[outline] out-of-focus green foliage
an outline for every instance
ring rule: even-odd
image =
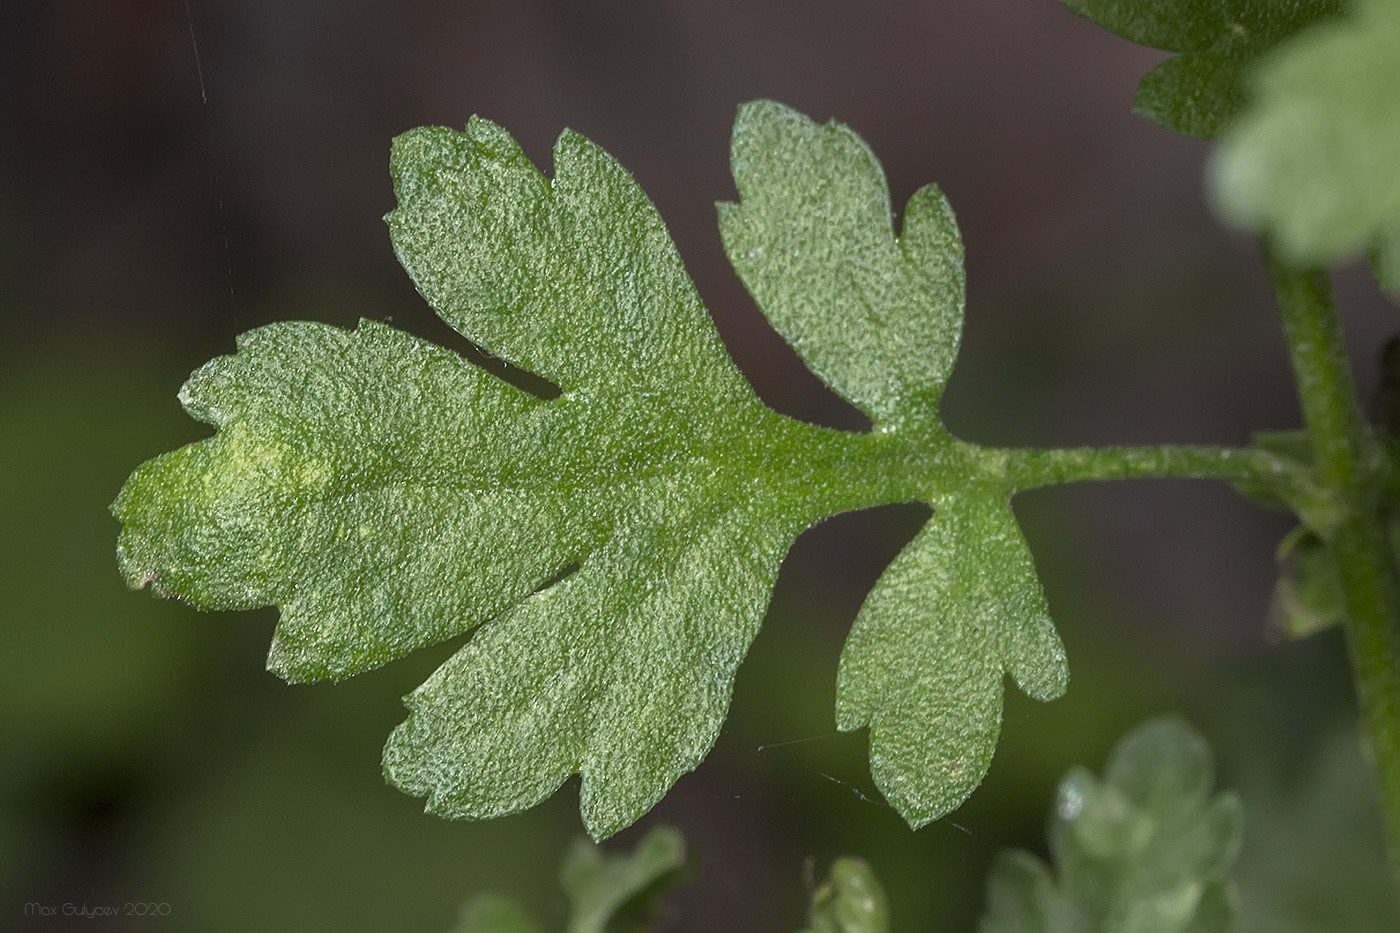
[[[1271,489],[1247,483],[1236,483],[1237,490],[1267,508],[1296,512],[1311,517],[1313,528],[1305,522],[1292,529],[1279,544],[1276,555],[1280,570],[1275,584],[1271,608],[1271,622],[1276,633],[1286,638],[1303,638],[1343,622],[1345,614],[1341,585],[1332,556],[1323,538],[1335,516],[1325,502],[1313,505],[1284,501]],[[1305,431],[1256,432],[1253,439],[1255,445],[1306,463],[1313,461],[1312,445]]]
[[[650,830],[629,855],[612,855],[587,839],[577,840],[560,869],[560,884],[571,900],[567,933],[630,933],[647,929],[661,893],[676,878],[686,861],[684,839],[675,828],[663,826]],[[538,929],[528,912],[511,900],[494,895],[479,895],[466,902],[454,933],[530,933]]]
[[[560,881],[571,902],[569,933],[601,933],[622,928],[619,924],[640,925],[650,911],[654,897],[684,866],[686,859],[684,840],[675,828],[663,826],[650,830],[630,855],[608,855],[592,842],[582,839],[577,841],[561,866]]]
[[[457,924],[453,927],[451,933],[539,933],[540,928],[532,917],[517,902],[505,897],[487,894],[475,897],[463,905]]]
[[[889,933],[889,909],[884,889],[868,864],[859,859],[844,857],[833,862],[827,879],[813,891],[808,926],[800,933]]]
[[[1284,537],[1275,553],[1281,570],[1272,595],[1271,622],[1276,633],[1287,638],[1305,638],[1345,621],[1345,603],[1337,567],[1327,542],[1342,512],[1333,501],[1323,496],[1308,502],[1282,499],[1276,490],[1243,481],[1234,485],[1239,492],[1267,508],[1294,512],[1304,520]],[[1389,425],[1378,424],[1378,444],[1370,466],[1377,471],[1382,496],[1378,507],[1387,529],[1392,550],[1400,567],[1400,472],[1397,442],[1387,434]],[[1256,432],[1253,439],[1255,446],[1309,464],[1313,458],[1312,445],[1305,430]],[[1383,422],[1393,417],[1392,404],[1385,396],[1396,389],[1385,382],[1394,380],[1394,373],[1384,373],[1373,417]]]
[[[1061,0],[1068,9],[1135,43],[1180,54],[1159,64],[1141,80],[1134,102],[1134,111],[1176,134],[1213,139],[1231,122],[1248,100],[1250,70],[1256,61],[1308,24],[1341,10],[1341,0],[1273,0],[1263,3],[1252,0]]]
[[[1355,0],[1348,17],[1318,24],[1278,49],[1252,76],[1253,99],[1224,137],[1209,172],[1210,190],[1222,215],[1233,223],[1264,234],[1285,261],[1302,266],[1332,265],[1371,253],[1379,282],[1400,298],[1400,136],[1400,0]]]
[[[1236,933],[1311,933],[1322,930],[1344,933],[1389,933],[1400,928],[1400,911],[1387,869],[1387,853],[1378,809],[1379,793],[1373,765],[1365,759],[1358,736],[1349,728],[1334,733],[1286,773],[1266,767],[1258,760],[1248,762],[1240,791],[1246,806],[1247,827],[1240,855],[1232,874],[1241,895]]]
[[[1074,768],[1061,784],[1049,831],[1053,869],[1026,851],[1006,851],[999,856],[988,883],[988,907],[978,928],[982,933],[1226,933],[1236,908],[1233,888],[1226,878],[1241,843],[1242,815],[1239,798],[1231,793],[1212,794],[1214,775],[1212,756],[1202,737],[1181,718],[1161,718],[1138,727],[1116,746],[1101,780],[1083,768]]]
[[[1274,629],[1287,638],[1303,638],[1342,623],[1346,616],[1344,597],[1334,560],[1326,545],[1316,533],[1299,526],[1283,539],[1277,553],[1281,569],[1274,591],[1271,610]]]

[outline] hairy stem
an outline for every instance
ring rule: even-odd
[[[1397,622],[1400,618],[1400,591],[1379,510],[1376,483],[1365,463],[1371,440],[1361,412],[1325,273],[1292,269],[1271,258],[1271,272],[1283,319],[1306,426],[1313,444],[1319,481],[1334,490],[1345,510],[1330,539],[1345,597],[1348,643],[1361,713],[1369,735],[1379,773],[1393,872],[1400,885],[1400,641],[1397,637]]]
[[[937,503],[950,488],[959,489],[969,480],[1003,490],[1008,495],[1039,487],[1069,483],[1144,478],[1209,479],[1235,483],[1304,516],[1326,519],[1340,510],[1333,492],[1319,484],[1311,463],[1263,448],[1165,444],[1159,445],[1056,448],[1010,448],[986,447],[943,435],[922,450],[923,439],[910,441],[873,434],[852,436],[860,447],[854,460],[840,457],[819,469],[820,478],[807,477],[801,481],[814,487],[843,491],[848,497],[827,507],[846,510],[899,502],[924,501]]]
[[[1136,447],[1082,447],[1076,448],[983,450],[1004,456],[1004,468],[1015,489],[1020,490],[1070,482],[1158,477],[1218,479],[1233,482],[1252,482],[1272,488],[1289,497],[1312,498],[1316,496],[1311,473],[1294,460],[1262,449],[1187,445],[1156,445]]]

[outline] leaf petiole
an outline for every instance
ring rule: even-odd
[[[1058,448],[1048,449],[983,449],[987,455],[998,455],[1003,458],[1006,472],[1017,490],[1071,482],[1142,478],[1193,478],[1255,483],[1276,490],[1287,499],[1316,497],[1317,486],[1307,465],[1288,457],[1258,448],[1168,444],[1163,445]]]

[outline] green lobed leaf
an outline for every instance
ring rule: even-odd
[[[978,928],[983,933],[1211,933],[1231,928],[1235,897],[1227,875],[1240,849],[1243,816],[1235,794],[1212,794],[1213,762],[1202,736],[1180,718],[1166,717],[1140,725],[1117,745],[1101,780],[1082,768],[1072,769],[1061,784],[1049,832],[1053,871],[1030,853],[1008,850],[999,854],[988,883],[988,904]]]
[[[731,362],[684,269],[659,215],[629,174],[606,153],[575,132],[564,130],[554,148],[554,178],[544,177],[502,127],[474,116],[463,133],[437,126],[409,131],[395,139],[390,163],[399,206],[386,217],[396,254],[424,298],[455,329],[496,355],[554,382],[568,394],[594,395],[605,389],[694,402],[701,394],[716,404],[753,405],[752,390]]]
[[[963,247],[947,198],[932,184],[916,192],[905,208],[901,234],[894,233],[889,192],[882,169],[867,145],[849,128],[834,121],[821,125],[778,103],[760,101],[741,106],[734,128],[730,158],[741,202],[719,204],[720,229],[728,258],[768,319],[822,379],[888,431],[908,422],[936,424],[936,406],[956,358],[964,310]]]
[[[1135,43],[1181,54],[1158,65],[1144,77],[1135,95],[1134,111],[1168,130],[1190,137],[1215,138],[1234,118],[1248,98],[1248,74],[1255,61],[1289,36],[1318,19],[1337,13],[1343,6],[1339,0],[1113,0],[1061,0],[1068,9]]]
[[[123,526],[118,552],[127,582],[207,608],[280,607],[268,668],[289,680],[339,679],[469,632],[467,642],[405,700],[410,716],[391,735],[382,758],[388,779],[443,816],[480,819],[528,808],[580,773],[580,810],[595,839],[630,825],[708,753],[726,713],[735,670],[759,626],[782,558],[802,529],[840,511],[899,501],[928,501],[935,519],[871,595],[841,663],[837,718],[843,730],[872,724],[872,771],[894,804],[916,827],[956,806],[980,781],[999,731],[1003,670],[1044,699],[1065,689],[1065,660],[1007,501],[1013,490],[998,455],[956,441],[940,426],[935,407],[956,353],[962,308],[961,246],[948,204],[932,187],[915,195],[896,239],[881,170],[859,138],[836,124],[821,127],[775,103],[742,110],[734,150],[741,202],[722,209],[727,245],[756,296],[812,367],[876,418],[874,433],[844,434],[795,422],[764,407],[730,361],[654,209],[620,165],[577,134],[560,135],[552,180],[539,172],[501,128],[475,117],[464,131],[417,129],[395,140],[392,169],[399,207],[387,217],[396,254],[426,299],[460,334],[560,387],[548,400],[513,387],[444,349],[368,320],[352,332],[298,321],[243,334],[235,354],[206,363],[180,391],[184,407],[218,433],[138,467],[112,507]]]
[[[827,879],[813,891],[809,914],[809,926],[800,933],[889,933],[889,907],[884,889],[868,864],[860,859],[844,857],[833,862]]]
[[[728,359],[651,206],[617,164],[575,134],[561,136],[552,185],[533,169],[499,127],[474,119],[464,134],[430,128],[396,140],[393,165],[400,206],[388,219],[396,250],[422,291],[460,331],[559,382],[564,394],[548,402],[523,393],[446,351],[369,321],[352,333],[311,323],[273,325],[242,337],[237,355],[208,363],[181,391],[189,412],[221,429],[215,437],[141,466],[113,507],[124,525],[119,550],[127,579],[211,608],[282,607],[268,666],[292,680],[344,677],[492,620],[406,701],[412,715],[390,737],[383,760],[389,779],[447,817],[487,817],[530,807],[578,771],[585,825],[598,837],[633,822],[709,750],[724,716],[736,667],[762,618],[781,559],[799,531],[833,510],[811,473],[841,437],[782,418],[761,405]],[[573,563],[578,572],[544,586]]]
[[[568,514],[569,490],[529,489],[530,464],[568,454],[551,450],[548,433],[564,428],[539,401],[482,372],[454,354],[368,320],[353,332],[306,322],[277,323],[240,336],[236,355],[216,359],[195,372],[179,394],[190,414],[219,428],[216,436],[141,465],[124,487],[113,508],[123,525],[118,551],[127,580],[206,608],[247,608],[274,603],[283,609],[267,664],[271,670],[292,681],[343,678],[454,635],[522,598],[598,538],[599,528]],[[481,425],[506,420],[518,425],[516,445],[483,443]]]
[[[951,811],[979,785],[989,766],[1000,731],[1004,676],[1009,672],[1029,695],[1042,700],[1057,697],[1066,689],[1068,673],[1063,648],[1049,618],[1028,549],[1005,499],[976,488],[938,505],[934,516],[879,580],[860,611],[840,659],[837,686],[837,722],[842,731],[871,725],[871,774],[885,797],[917,828]]]
[[[1379,282],[1393,294],[1400,295],[1400,165],[1400,109],[1394,104],[1400,93],[1400,3],[1395,0],[1356,0],[1349,17],[1317,25],[1281,48],[1253,76],[1254,101],[1224,138],[1210,166],[1210,190],[1218,210],[1230,222],[1266,234],[1284,261],[1307,267],[1334,264],[1370,253]]]
[[[872,416],[878,436],[909,429],[924,447],[954,454],[959,448],[936,419],[936,405],[956,353],[963,308],[962,250],[952,213],[938,189],[928,186],[911,197],[900,238],[894,235],[884,174],[863,142],[840,123],[820,125],[778,104],[763,101],[742,108],[735,127],[732,161],[741,202],[721,206],[720,216],[727,252],[760,306],[816,372]],[[843,732],[871,725],[871,773],[884,795],[914,828],[956,809],[982,781],[999,737],[1004,675],[1008,670],[1031,696],[1047,700],[1064,693],[1068,674],[1063,648],[1050,622],[1031,558],[1009,509],[1006,485],[981,481],[976,460],[949,469],[944,487],[921,496],[936,508],[933,518],[878,582],[856,619],[838,669],[836,720]]]

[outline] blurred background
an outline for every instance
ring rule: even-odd
[[[862,419],[815,380],[764,322],[722,256],[713,203],[735,197],[727,168],[728,129],[738,102],[764,96],[855,127],[884,162],[896,206],[926,181],[938,181],[957,210],[968,252],[969,316],[944,415],[957,435],[987,444],[1246,443],[1251,431],[1299,423],[1282,340],[1255,246],[1215,224],[1200,192],[1205,144],[1172,137],[1128,113],[1137,78],[1162,56],[1127,44],[1045,0],[878,2],[322,0],[5,0],[0,14],[0,302],[0,928],[445,931],[473,892],[522,897],[552,929],[563,925],[555,867],[579,827],[575,781],[538,810],[490,823],[444,823],[381,781],[378,749],[403,714],[399,699],[446,657],[432,650],[340,686],[286,687],[262,669],[274,611],[205,615],[122,587],[107,506],[137,463],[207,433],[181,412],[174,394],[191,368],[232,348],[236,333],[277,319],[382,320],[450,345],[454,339],[396,267],[381,216],[393,206],[386,161],[391,137],[418,124],[463,125],[473,112],[503,123],[547,172],[553,138],[568,125],[613,152],[657,203],[732,353],[767,403],[797,418],[854,429]],[[865,856],[889,886],[897,931],[972,929],[990,857],[1005,844],[1041,850],[1056,779],[1074,762],[1099,769],[1114,741],[1142,717],[1181,709],[1214,743],[1224,784],[1244,792],[1250,837],[1239,869],[1253,929],[1289,929],[1268,914],[1300,903],[1318,920],[1297,929],[1389,929],[1369,778],[1356,745],[1344,647],[1336,633],[1289,645],[1271,644],[1267,625],[1276,543],[1290,524],[1209,483],[1141,482],[1037,491],[1016,501],[1070,656],[1070,694],[1045,706],[1009,690],[1003,741],[986,784],[961,811],[914,834],[881,800],[867,776],[865,736],[833,731],[834,672],[842,640],[868,587],[923,519],[918,509],[885,509],[831,520],[803,535],[784,566],[770,615],[739,677],[731,717],[712,756],[616,845],[626,849],[652,823],[681,826],[695,858],[689,882],[671,901],[671,930],[778,931],[801,926],[810,878],[841,853]],[[1364,393],[1395,319],[1362,270],[1343,270],[1338,287]],[[169,904],[169,915],[107,921],[23,918],[23,904]]]

